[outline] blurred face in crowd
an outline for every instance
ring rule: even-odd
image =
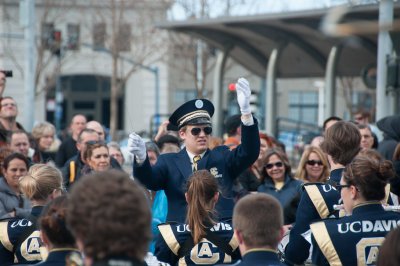
[[[267,171],[267,174],[271,177],[274,182],[280,182],[284,181],[285,175],[285,167],[283,161],[275,154],[274,154],[270,156],[265,166],[265,171]]]
[[[260,138],[260,150],[259,155],[257,160],[260,160],[264,158],[265,156],[265,154],[268,149],[269,148],[266,140],[262,138]]]
[[[1,106],[0,113],[0,117],[5,119],[14,118],[18,115],[18,109],[15,100],[9,98],[5,98],[1,101],[0,108]]]
[[[91,121],[86,124],[86,128],[93,129],[95,131],[96,131],[100,138],[100,140],[104,141],[105,139],[105,135],[104,130],[100,123],[99,123],[96,121]]]
[[[78,138],[77,137],[82,130],[83,129],[86,127],[86,118],[82,115],[78,115],[74,116],[71,122],[70,128],[72,133],[72,135],[74,138]]]
[[[198,155],[202,153],[207,150],[209,144],[211,131],[210,133],[211,126],[207,125],[188,125],[179,130],[179,135],[184,142],[186,149],[190,152],[196,155]],[[209,134],[208,135],[205,131],[209,132]]]
[[[98,142],[99,140],[99,135],[96,133],[95,132],[91,133],[87,132],[83,132],[81,136],[81,141],[79,142],[77,142],[77,148],[82,156],[86,150],[87,144],[89,142]],[[82,157],[80,158],[84,159]]]
[[[46,131],[45,131],[41,138],[40,136],[38,145],[40,150],[48,150],[52,144],[54,140],[54,132],[50,130]]]
[[[120,150],[117,149],[111,146],[109,148],[109,153],[110,157],[112,157],[117,160],[120,165],[122,166],[124,163],[124,159],[123,155]]]
[[[363,129],[358,129],[360,130],[361,138],[361,142],[360,147],[364,149],[371,149],[374,143],[374,139],[372,135],[372,132],[367,128]]]
[[[11,138],[10,147],[10,148],[12,151],[20,153],[27,157],[29,157],[28,156],[30,145],[28,137],[26,133],[14,133]]]
[[[322,175],[324,168],[323,163],[321,159],[316,152],[311,152],[308,157],[308,159],[306,162],[305,168],[306,170],[307,176],[310,182],[317,182],[321,175]]]
[[[109,152],[107,148],[102,146],[94,149],[89,159],[88,157],[87,164],[95,171],[105,171],[109,169],[110,167],[110,159]]]
[[[14,191],[18,191],[19,183],[19,178],[27,173],[27,168],[25,162],[17,158],[14,159],[10,161],[7,169],[3,168],[3,174],[7,183]]]
[[[369,120],[368,117],[364,117],[362,113],[358,113],[360,114],[355,114],[354,118],[355,122],[357,122],[359,124],[368,125]]]
[[[149,161],[152,166],[156,164],[157,160],[157,154],[153,151],[149,151],[151,150],[147,151],[147,154],[149,158]]]

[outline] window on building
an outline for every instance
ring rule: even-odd
[[[196,98],[197,97],[197,93],[196,89],[187,89],[183,90],[176,90],[174,93],[173,106],[179,106],[188,101]]]
[[[288,113],[289,118],[300,122],[313,123],[317,123],[318,119],[318,92],[308,92],[294,91],[289,93],[289,115]]]
[[[54,41],[54,36],[53,34],[55,30],[54,28],[54,24],[52,23],[42,23],[41,30],[41,42],[42,46],[44,49],[48,49],[52,48]]]
[[[80,28],[78,24],[68,24],[67,27],[67,46],[69,50],[77,50],[79,49],[80,33]]]
[[[119,29],[117,37],[117,43],[116,43],[118,51],[130,51],[131,49],[131,25],[127,23],[124,23],[119,26]]]
[[[106,24],[104,23],[95,23],[93,29],[93,49],[96,50],[105,48],[106,34]]]

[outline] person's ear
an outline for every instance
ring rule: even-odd
[[[239,244],[243,244],[244,240],[243,242],[243,236],[241,232],[236,229],[234,229],[234,235],[236,238]]]
[[[358,196],[359,191],[358,190],[356,186],[352,185],[350,187],[351,197],[352,199],[356,199]]]
[[[186,135],[186,132],[183,130],[179,130],[178,133],[179,133],[179,137],[182,139],[185,139]]]
[[[217,192],[216,192],[214,196],[214,202],[217,202],[219,198],[219,194],[221,193]]]

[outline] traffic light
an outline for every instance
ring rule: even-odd
[[[61,31],[55,30],[54,30],[52,34],[52,36],[53,42],[51,47],[51,51],[53,55],[60,56],[61,54],[62,36]]]

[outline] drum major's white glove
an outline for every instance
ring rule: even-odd
[[[246,115],[251,114],[250,101],[251,90],[250,87],[249,82],[244,78],[239,78],[236,84],[237,99],[240,109],[242,115]]]
[[[127,147],[129,152],[135,156],[136,156],[139,161],[143,162],[146,158],[147,153],[146,150],[145,143],[141,137],[137,134],[133,132],[130,135],[129,133],[128,143]]]

